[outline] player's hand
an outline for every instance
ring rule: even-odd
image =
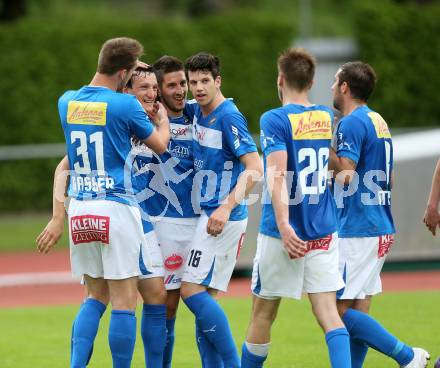
[[[36,239],[37,247],[38,251],[45,254],[49,252],[53,246],[57,243],[63,233],[64,227],[64,218],[52,218],[49,222],[45,228],[41,233]]]
[[[440,226],[440,214],[437,209],[430,206],[427,206],[424,216],[423,221],[427,227],[430,232],[434,235],[435,237],[436,233],[437,226]]]
[[[139,60],[137,62],[137,67],[148,68],[151,66],[147,63],[143,62]]]
[[[300,258],[304,256],[307,250],[307,243],[299,238],[294,230],[290,225],[291,224],[287,224],[279,229],[281,236],[283,245],[291,259]]]
[[[168,117],[166,109],[162,103],[160,102],[155,102],[152,107],[147,113],[149,117],[153,122],[156,126],[160,126],[162,124],[166,121],[168,121]]]
[[[231,212],[231,210],[225,206],[220,206],[212,213],[208,220],[207,227],[207,233],[215,237],[220,234],[223,231],[224,227],[229,219]]]

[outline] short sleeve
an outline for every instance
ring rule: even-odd
[[[128,121],[130,132],[138,138],[142,140],[146,139],[153,133],[154,127],[152,123],[146,114],[145,111],[139,101],[135,97],[131,101],[130,107],[127,113],[129,114]]]
[[[228,114],[223,117],[224,123],[222,126],[224,139],[226,144],[237,158],[245,154],[258,151],[252,137],[248,130],[247,123],[244,117],[241,113],[231,113],[233,114]]]
[[[260,133],[261,147],[264,155],[266,156],[273,152],[278,151],[283,151],[287,150],[286,145],[285,131],[282,126],[282,118],[276,115],[273,111],[269,111],[262,115],[260,119]]]
[[[357,119],[349,116],[342,119],[339,123],[337,133],[337,155],[340,157],[345,157],[350,159],[357,164],[361,153],[362,145],[364,139],[365,133],[365,129],[361,122]]]

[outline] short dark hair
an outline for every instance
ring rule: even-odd
[[[184,66],[182,61],[177,58],[172,56],[164,55],[157,60],[153,65],[153,70],[156,76],[159,85],[161,85],[163,81],[164,74],[180,71],[184,71]]]
[[[339,86],[346,82],[350,89],[351,94],[354,99],[360,100],[366,102],[369,98],[374,90],[377,78],[374,70],[369,64],[359,61],[345,63],[340,69],[338,76],[339,82]]]
[[[147,74],[154,73],[153,68],[150,66],[146,67],[142,66],[138,66],[134,71],[131,76],[126,85],[127,88],[132,88],[135,77],[136,78],[142,75],[144,76]]]
[[[316,62],[314,57],[304,49],[300,48],[289,48],[282,52],[278,59],[278,68],[284,77],[288,87],[294,88],[295,90],[302,91],[310,88],[315,74]]]
[[[122,69],[130,70],[135,66],[138,59],[143,53],[143,47],[137,40],[124,37],[106,40],[102,47],[99,54],[97,72],[108,75],[112,75]]]
[[[207,71],[211,73],[214,79],[220,75],[220,61],[218,57],[213,55],[206,52],[200,52],[192,56],[187,59],[185,63],[185,68],[186,74],[189,70],[193,72],[198,70]]]

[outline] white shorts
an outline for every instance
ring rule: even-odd
[[[164,277],[164,282],[166,290],[174,290],[180,288],[184,268],[186,263],[188,252],[194,237],[197,220],[196,218],[191,222],[184,222],[180,223],[176,222],[158,221],[153,223],[154,228],[160,245],[161,258],[162,274]]]
[[[139,267],[139,258],[141,245],[143,237],[141,218],[138,208],[110,200],[93,200],[81,201],[72,199],[68,208],[70,252],[72,273],[76,278],[87,274],[91,277],[118,280],[137,276],[141,273]]]
[[[309,250],[304,257],[296,259],[290,258],[280,239],[268,236],[260,233],[257,239],[257,251],[254,260],[252,280],[252,292],[261,298],[274,299],[285,297],[300,299],[303,292],[308,293],[316,293],[337,291],[343,287],[344,283],[338,269],[338,241],[337,232],[326,237],[308,242]]]
[[[337,293],[337,299],[365,299],[366,296],[378,294],[382,291],[382,286],[380,277],[380,273],[388,253],[394,241],[394,235],[385,235],[376,237],[350,238],[339,238],[339,251],[340,255],[339,268],[345,282],[346,286]]]
[[[188,259],[183,274],[182,281],[204,285],[204,286],[226,292],[240,249],[243,243],[247,224],[247,219],[236,221],[228,221],[225,226],[221,234],[215,237],[208,234],[206,229],[209,217],[203,212],[198,221],[194,236],[188,255]]]
[[[138,279],[145,279],[157,277],[164,277],[164,271],[163,264],[162,255],[158,240],[157,235],[154,230],[151,231],[143,235],[143,239],[139,261],[139,265],[141,273]]]

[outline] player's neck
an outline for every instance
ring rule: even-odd
[[[341,113],[342,111],[343,116],[349,115],[358,108],[366,105],[366,102],[355,100],[350,99],[350,100],[345,101]]]
[[[117,83],[114,78],[105,75],[100,73],[96,73],[93,78],[91,82],[90,81],[89,86],[101,87],[105,87],[115,91],[117,90]]]
[[[179,118],[179,117],[183,116],[183,110],[178,111],[174,111],[165,106],[166,108],[168,117],[173,118]]]
[[[225,101],[225,97],[223,95],[220,90],[219,90],[215,97],[213,99],[210,103],[204,106],[200,106],[201,111],[203,116],[205,117],[212,113],[219,105]]]
[[[284,106],[290,104],[295,104],[305,106],[310,106],[314,105],[309,101],[308,95],[308,91],[299,92],[294,90],[288,90],[286,89],[282,91],[282,105]]]

